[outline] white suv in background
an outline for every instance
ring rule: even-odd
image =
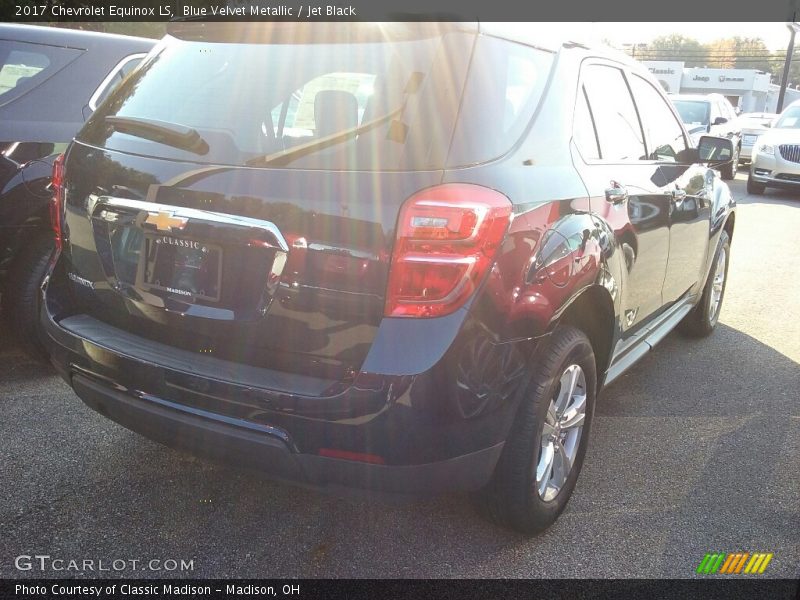
[[[714,136],[725,137],[733,139],[734,153],[733,160],[721,166],[720,169],[723,179],[730,180],[734,178],[737,170],[742,144],[741,127],[734,108],[728,100],[721,94],[712,93],[710,94],[687,94],[671,95],[670,97],[689,133],[692,143],[696,147],[700,137],[707,134]]]
[[[751,167],[746,190],[752,194],[762,194],[767,186],[800,189],[800,101],[796,101],[786,107],[770,129],[758,137],[753,151]]]

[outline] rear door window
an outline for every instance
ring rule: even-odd
[[[474,53],[459,118],[448,161],[449,166],[461,166],[488,161],[504,154],[519,140],[529,124],[541,97],[553,62],[554,54],[548,51],[496,38],[483,36],[478,39]]]
[[[596,130],[583,86],[579,91],[574,120],[573,139],[581,155],[585,159],[600,159],[600,153]]]
[[[601,157],[604,161],[619,162],[631,162],[643,159],[646,154],[642,131],[628,86],[621,70],[615,67],[603,65],[588,65],[583,70],[583,81],[586,94],[597,131]]]
[[[34,88],[57,72],[81,54],[81,50],[48,46],[23,42],[0,40],[0,105],[6,104]]]
[[[631,85],[644,129],[646,133],[648,152],[647,159],[669,162],[675,162],[679,153],[686,148],[683,130],[666,101],[652,85],[641,77],[635,75],[630,78]]]

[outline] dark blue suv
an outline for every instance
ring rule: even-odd
[[[623,373],[677,325],[691,335],[709,335],[717,323],[724,292],[735,214],[729,189],[713,168],[733,156],[730,139],[703,137],[696,149],[659,85],[642,65],[606,49],[548,40],[543,29],[469,24],[235,24],[178,24],[88,122],[57,166],[54,224],[60,250],[45,288],[42,316],[53,363],[85,403],[102,414],[155,440],[304,484],[409,493],[478,489],[490,516],[523,532],[541,531],[557,518],[573,490],[585,454],[597,391]]]

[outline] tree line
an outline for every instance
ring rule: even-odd
[[[695,39],[678,34],[656,37],[650,43],[627,46],[624,50],[638,60],[650,60],[683,61],[686,67],[698,67],[744,69],[755,69],[771,74],[774,83],[779,83],[782,77],[787,50],[771,51],[762,39],[738,36],[722,39],[706,44],[701,43]],[[788,80],[790,87],[800,83],[800,48],[794,54]]]

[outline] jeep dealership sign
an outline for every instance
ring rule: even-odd
[[[706,68],[686,68],[683,73],[681,88],[684,92],[693,92],[698,89],[704,93],[710,91],[734,91],[740,94],[750,91],[755,92],[767,92],[770,80],[770,75],[754,70]]]
[[[669,93],[697,94],[720,93],[727,97],[734,106],[745,112],[765,110],[767,103],[767,97],[770,86],[770,75],[753,69],[686,68],[683,62],[673,61],[642,61],[645,66]]]

